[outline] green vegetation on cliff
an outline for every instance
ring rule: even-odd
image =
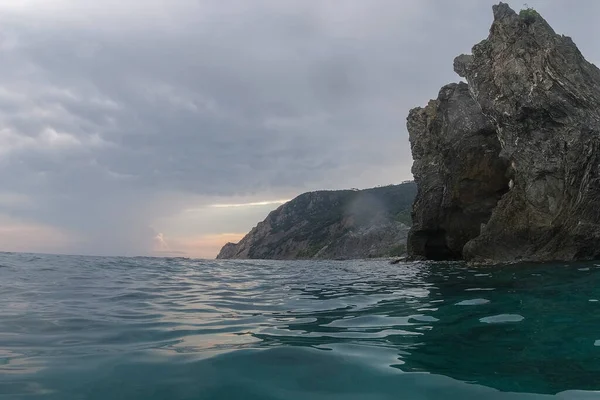
[[[531,24],[536,21],[536,19],[540,16],[538,12],[533,8],[529,7],[525,3],[525,8],[521,10],[520,9],[519,15],[527,24]]]

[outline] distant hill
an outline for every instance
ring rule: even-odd
[[[228,243],[220,251],[217,259],[348,259],[397,256],[404,254],[407,234],[411,224],[411,207],[416,194],[416,186],[413,181],[400,184],[363,190],[318,191],[305,193],[286,203],[273,211],[238,243]]]

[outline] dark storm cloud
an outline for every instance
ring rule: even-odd
[[[171,193],[194,197],[271,194],[289,196],[311,188],[365,186],[395,182],[410,178],[410,153],[404,123],[408,109],[436,96],[439,86],[458,79],[452,72],[452,59],[486,36],[491,18],[491,1],[265,1],[108,1],[99,6],[92,1],[42,0],[17,5],[0,2],[0,173],[4,196],[25,196],[32,203],[23,208],[6,203],[0,212],[78,233],[81,240],[72,250],[87,252],[144,252],[155,232],[148,228],[154,218],[163,217],[188,203],[184,200],[173,203]],[[593,17],[600,7],[595,1],[581,2],[577,8],[561,1],[531,1],[559,31],[571,34],[591,61],[600,59],[592,38],[598,33]]]

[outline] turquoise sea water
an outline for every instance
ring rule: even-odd
[[[0,399],[18,399],[476,399],[600,399],[600,361],[600,263],[523,265],[473,268],[462,264],[410,264],[390,265],[384,261],[318,262],[242,261],[206,261],[177,259],[78,257],[2,253],[0,257]]]

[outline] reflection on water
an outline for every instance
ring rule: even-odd
[[[390,265],[384,261],[326,262],[232,261],[201,261],[176,259],[66,257],[0,253],[0,385],[0,398],[117,398],[138,399],[254,398],[261,399],[340,398],[474,398],[541,398],[558,393],[560,398],[600,398],[600,364],[600,267],[592,263],[569,265],[520,265],[475,268],[458,263]]]

